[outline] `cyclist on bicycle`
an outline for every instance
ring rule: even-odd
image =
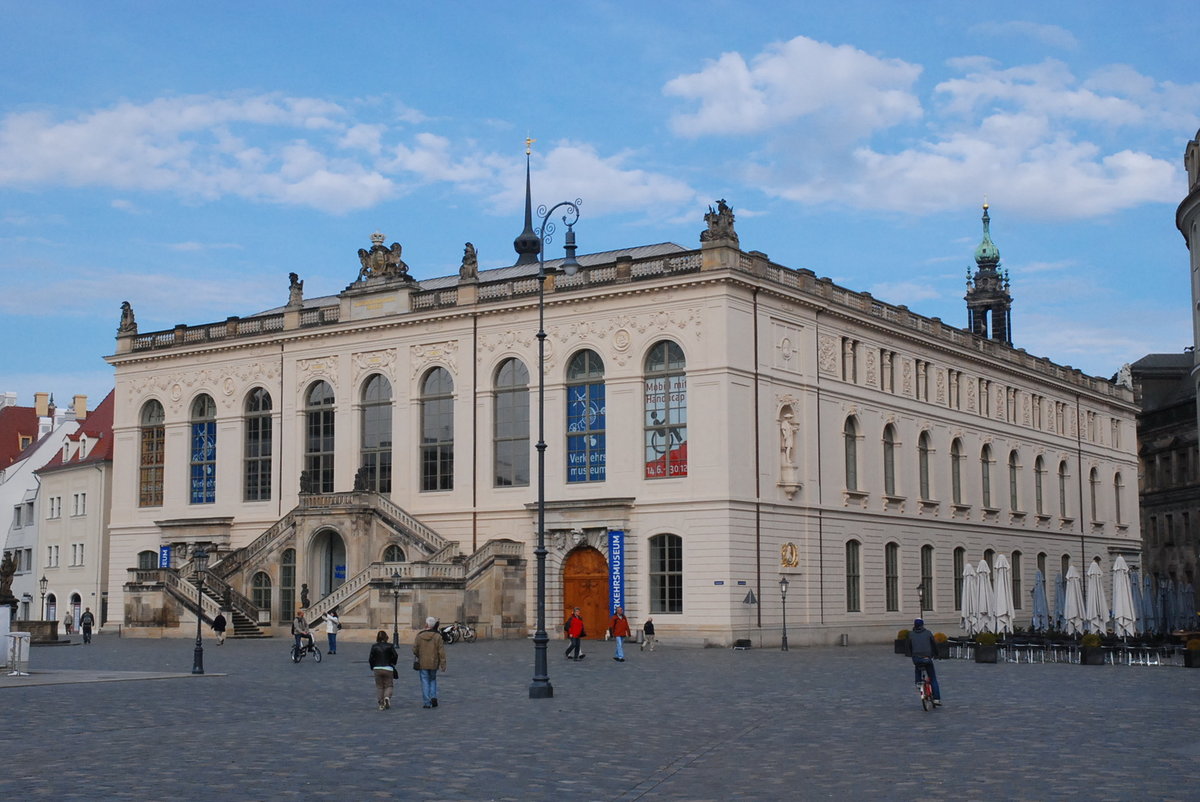
[[[305,616],[306,610],[300,607],[292,623],[291,630],[295,640],[295,647],[298,653],[301,649],[301,643],[302,639],[306,640],[305,648],[311,648],[314,642]]]
[[[924,627],[924,620],[919,618],[914,620],[913,627],[908,636],[911,655],[915,672],[915,681],[919,688],[922,684],[922,670],[928,674],[932,687],[933,705],[941,706],[940,690],[933,659],[937,653],[933,634]]]

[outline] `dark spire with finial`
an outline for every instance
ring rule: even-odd
[[[526,172],[525,217],[524,229],[514,241],[514,248],[518,256],[517,265],[536,264],[541,247],[541,241],[533,229],[530,181],[530,160],[531,146],[534,140],[526,138],[526,155],[527,159]]]
[[[976,270],[973,277],[969,268],[967,272],[967,284],[968,328],[977,335],[1012,345],[1011,298],[1008,272],[1000,267],[1000,252],[991,239],[989,205],[985,200],[983,207],[983,238],[975,252]]]

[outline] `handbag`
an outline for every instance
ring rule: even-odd
[[[420,670],[420,661],[415,659],[412,666],[414,671],[415,670]]]
[[[398,679],[399,677],[399,673],[396,667],[394,665],[392,668],[393,679]]]

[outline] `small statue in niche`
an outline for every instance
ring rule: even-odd
[[[356,472],[354,478],[353,490],[357,492],[368,491],[368,469],[365,467],[360,467]]]
[[[780,420],[780,438],[783,461],[785,465],[795,465],[794,452],[795,436],[799,426],[794,420],[794,414],[790,407],[785,409]]]
[[[735,243],[739,242],[734,226],[734,216],[733,212],[724,199],[720,199],[715,210],[710,206],[704,218],[708,228],[700,234],[700,242],[730,240]]]
[[[473,280],[478,278],[478,263],[476,250],[472,243],[466,242],[464,249],[464,253],[462,263],[460,267],[460,279],[467,280]]]
[[[300,596],[301,606],[307,609],[310,605],[309,590],[308,584],[304,583],[302,586]]]
[[[307,470],[303,470],[300,474],[299,481],[299,492],[302,494],[309,494],[315,492],[313,477],[311,472]]]
[[[121,316],[117,334],[136,334],[138,330],[134,313],[131,305],[129,301],[123,301],[121,305]]]
[[[290,279],[288,306],[293,307],[301,306],[303,301],[303,289],[304,281],[300,280],[297,273],[293,272],[289,273],[289,281]]]

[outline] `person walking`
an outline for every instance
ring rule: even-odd
[[[936,655],[936,647],[933,634],[924,628],[924,620],[919,618],[914,620],[913,627],[908,637],[915,674],[915,679],[918,686],[922,686],[922,669],[928,674],[932,686],[933,704],[937,706],[941,706],[940,688],[936,674],[933,659]]]
[[[377,694],[377,701],[378,709],[383,710],[390,708],[390,699],[394,686],[394,680],[398,675],[396,664],[398,660],[398,654],[394,645],[390,643],[387,631],[381,630],[377,632],[376,641],[371,647],[368,664],[374,676]]]
[[[412,648],[414,659],[414,666],[419,672],[422,694],[423,708],[437,708],[438,704],[437,671],[446,671],[447,663],[444,641],[438,630],[438,619],[431,616],[426,619],[426,628],[416,635]]]
[[[63,623],[64,634],[70,635],[71,634],[73,619],[69,610],[64,616]]]
[[[622,606],[618,606],[610,621],[609,630],[616,643],[615,653],[613,657],[614,661],[623,662],[625,661],[623,646],[624,639],[630,635],[630,628],[628,620],[625,615]]]
[[[584,622],[580,614],[580,608],[574,607],[571,615],[565,623],[564,629],[570,642],[565,654],[567,659],[582,660],[587,655],[581,654],[581,639],[586,636]]]
[[[332,655],[336,653],[336,647],[337,633],[342,627],[337,611],[337,607],[333,607],[325,617],[325,625],[328,642],[328,654]]]
[[[92,639],[92,632],[95,621],[94,617],[89,608],[85,608],[85,612],[80,616],[80,625],[83,635],[83,644],[90,644]]]
[[[640,650],[644,651],[648,645],[650,651],[653,652],[655,647],[655,630],[652,618],[647,618],[643,625],[643,639],[640,645]]]
[[[227,621],[222,612],[219,611],[217,615],[214,619],[211,626],[216,636],[218,646],[223,645],[226,635]]]

